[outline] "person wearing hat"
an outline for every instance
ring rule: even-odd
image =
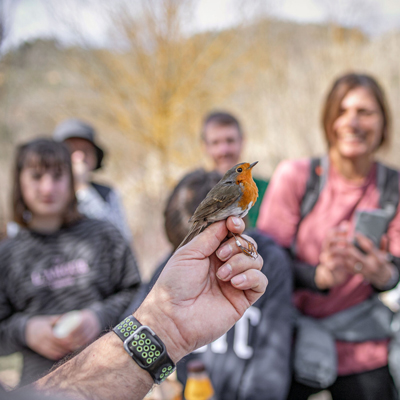
[[[119,196],[115,190],[108,186],[95,183],[91,180],[91,172],[101,168],[104,155],[104,151],[96,141],[96,131],[90,124],[74,118],[65,120],[58,124],[54,132],[53,137],[56,141],[63,142],[67,145],[70,150],[73,169],[76,195],[78,202],[78,210],[83,214],[90,218],[110,221],[114,226],[118,228],[128,242],[131,242],[132,238],[126,219]]]

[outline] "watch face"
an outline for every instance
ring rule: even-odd
[[[125,343],[127,344],[128,348],[133,354],[135,356],[135,360],[144,368],[150,367],[164,352],[164,348],[159,341],[155,338],[147,327],[141,326]]]

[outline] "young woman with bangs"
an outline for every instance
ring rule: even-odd
[[[105,329],[116,324],[118,317],[131,301],[141,283],[137,265],[129,246],[117,229],[107,222],[84,218],[77,210],[70,154],[64,144],[47,139],[37,139],[18,147],[14,169],[13,208],[14,219],[21,227],[16,237],[0,242],[0,356],[20,351],[23,356],[23,368],[20,386],[32,382],[49,370],[57,360],[91,342]],[[72,331],[63,335],[56,334],[54,329],[61,316],[73,310],[79,310],[78,321]]]

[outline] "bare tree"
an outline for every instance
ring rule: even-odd
[[[235,92],[240,75],[249,59],[251,40],[242,38],[240,27],[222,32],[199,33],[188,38],[183,28],[193,16],[193,1],[189,0],[136,1],[135,2],[119,1],[104,9],[110,21],[110,37],[113,41],[114,51],[106,50],[86,51],[74,65],[86,79],[89,85],[98,95],[102,120],[126,135],[134,144],[144,148],[144,154],[150,154],[163,173],[163,179],[168,185],[172,175],[170,167],[187,165],[201,159],[197,146],[199,118],[210,106],[222,103],[225,98]],[[146,163],[147,157],[143,156],[138,162]]]
[[[108,27],[107,47],[95,49],[90,42],[85,47],[80,30],[84,14],[79,15],[79,10],[71,8],[69,13],[76,15],[72,25],[78,34],[79,46],[69,50],[68,66],[73,73],[83,78],[84,94],[71,100],[71,104],[57,111],[56,120],[72,116],[82,117],[94,123],[101,131],[111,133],[101,137],[112,150],[112,170],[131,210],[141,210],[130,214],[135,236],[140,247],[153,255],[158,253],[154,246],[161,241],[162,209],[164,200],[173,184],[187,169],[203,163],[203,154],[200,148],[199,128],[202,115],[211,108],[226,104],[227,99],[235,94],[251,71],[249,67],[254,51],[253,31],[243,34],[250,18],[244,18],[233,28],[220,31],[198,32],[188,29],[194,20],[196,2],[192,0],[118,0],[114,2],[96,2],[96,14],[101,22]],[[54,7],[52,15],[57,18],[57,11]],[[143,235],[144,227],[151,235]],[[87,0],[83,4],[90,5],[91,1]]]

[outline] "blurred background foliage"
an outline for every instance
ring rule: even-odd
[[[320,113],[323,99],[334,78],[347,71],[360,71],[374,75],[386,90],[393,114],[393,139],[389,150],[380,157],[400,168],[399,152],[400,146],[398,111],[400,107],[400,30],[392,30],[380,35],[370,36],[358,28],[340,25],[337,21],[338,10],[347,11],[354,18],[373,22],[374,11],[368,2],[347,0],[345,9],[331,6],[340,3],[320,0],[326,11],[326,24],[302,24],[274,19],[267,12],[274,2],[237,2],[237,12],[243,17],[235,25],[225,29],[191,32],[187,29],[192,24],[194,0],[119,0],[114,2],[95,2],[96,12],[108,19],[107,46],[95,47],[85,42],[84,34],[70,21],[61,21],[53,2],[48,12],[56,25],[68,26],[81,39],[74,44],[66,44],[54,39],[37,39],[3,51],[0,62],[0,223],[2,230],[10,216],[10,190],[11,164],[16,144],[29,138],[51,134],[56,124],[65,118],[76,117],[84,119],[97,127],[100,142],[108,150],[104,169],[97,174],[97,181],[111,183],[121,191],[134,237],[134,245],[145,280],[169,249],[163,231],[163,211],[165,199],[173,186],[188,170],[201,166],[209,167],[202,150],[199,133],[202,116],[212,108],[226,109],[237,115],[243,124],[246,135],[245,161],[259,161],[256,174],[264,178],[269,178],[279,161],[285,158],[306,157],[322,153],[325,149],[320,123]],[[6,35],[4,9],[0,0],[1,35]]]

